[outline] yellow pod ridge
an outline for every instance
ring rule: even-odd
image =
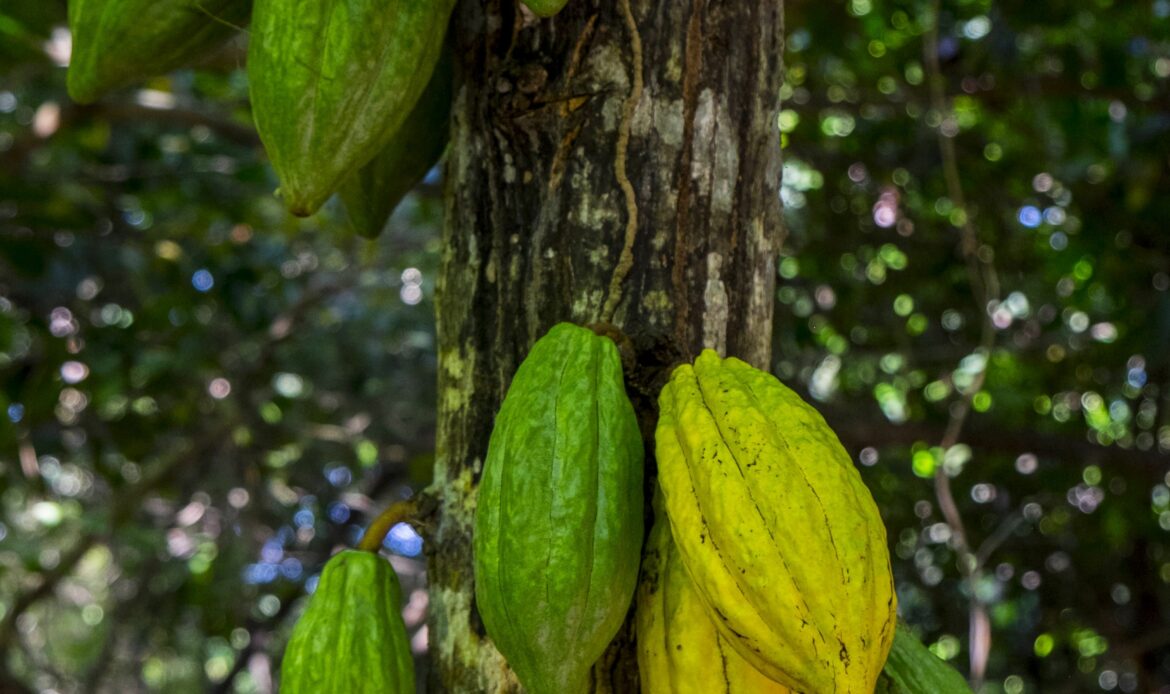
[[[890,648],[896,620],[896,602],[884,529],[877,507],[837,437],[815,410],[775,378],[735,358],[723,359],[708,349],[691,365],[678,367],[660,394],[656,444],[660,481],[674,538],[689,576],[719,630],[738,653],[769,677],[806,694],[871,694]]]
[[[642,691],[648,694],[790,694],[790,689],[768,678],[739,655],[718,632],[684,568],[675,546],[659,492],[655,499],[655,519],[644,555],[642,578],[637,598],[636,619],[639,670]]]

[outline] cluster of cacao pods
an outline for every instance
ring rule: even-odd
[[[897,626],[895,595],[884,529],[875,502],[836,436],[816,411],[771,375],[707,349],[691,364],[679,365],[661,392],[655,438],[658,478],[654,499],[655,521],[642,553],[642,446],[634,411],[623,387],[621,360],[611,339],[562,323],[538,340],[517,371],[496,419],[480,484],[475,525],[476,599],[486,630],[526,690],[539,694],[587,691],[591,667],[620,628],[634,595],[634,566],[643,555],[635,623],[641,686],[646,692],[799,692],[807,694],[869,694],[875,691],[942,694],[968,691],[962,679]]]
[[[524,686],[536,694],[573,694],[589,689],[591,668],[624,623],[642,570],[636,605],[639,670],[647,692],[794,692],[837,694],[963,692],[966,684],[896,624],[896,603],[883,524],[872,498],[833,432],[814,409],[769,374],[710,351],[677,368],[660,394],[655,449],[658,466],[654,524],[643,554],[643,444],[614,341],[583,328],[560,323],[538,340],[516,373],[494,425],[479,491],[474,539],[477,607],[489,634]],[[309,215],[339,190],[355,229],[376,236],[401,198],[424,176],[445,149],[453,70],[444,37],[455,0],[74,0],[68,1],[74,48],[67,78],[69,93],[78,102],[202,59],[251,22],[248,67],[255,125],[280,179],[280,192],[293,214]],[[396,575],[375,553],[347,551],[332,557],[284,655],[283,688],[289,692],[413,691],[413,676]],[[523,0],[534,14],[550,17],[567,0]]]
[[[454,0],[168,0],[69,0],[73,50],[67,77],[69,93],[77,102],[90,102],[111,90],[194,63],[211,54],[249,22],[248,68],[254,123],[280,180],[280,194],[294,215],[314,214],[333,193],[341,191],[352,226],[364,236],[379,234],[398,202],[435,164],[446,147],[453,72],[444,39]]]

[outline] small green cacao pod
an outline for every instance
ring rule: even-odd
[[[655,520],[646,544],[636,607],[638,662],[641,690],[646,694],[791,694],[791,689],[766,677],[740,656],[717,630],[700,597],[693,587],[676,549],[659,492],[654,498]]]
[[[893,644],[874,694],[970,694],[971,690],[964,678],[951,666],[928,650],[903,624],[899,623],[895,632]]]
[[[396,574],[389,562],[374,553],[347,549],[332,557],[327,563],[307,608],[296,624],[284,654],[280,689],[283,694],[351,694],[355,692],[376,692],[380,694],[414,694],[413,662],[408,637],[401,614],[401,591]]]
[[[486,630],[527,691],[537,694],[578,694],[588,686],[589,670],[624,622],[636,585],[643,532],[642,474],[643,446],[634,410],[624,390],[620,358],[615,343],[588,330],[562,322],[537,341],[516,372],[494,423],[477,499],[474,537],[476,602]]]
[[[567,0],[524,0],[524,4],[535,14],[542,17],[550,17],[556,14],[567,4]]]
[[[191,64],[212,51],[237,33],[239,27],[247,23],[252,0],[68,0],[68,16],[72,38],[72,51],[67,76],[67,89],[72,99],[80,103],[92,102],[107,92]]]
[[[771,375],[734,358],[724,359],[707,349],[692,364],[678,367],[660,394],[656,444],[659,477],[675,541],[689,575],[721,632],[738,653],[771,678],[803,693],[872,694],[890,647],[896,620],[896,603],[885,532],[876,504],[835,434],[816,411]]]
[[[387,143],[412,110],[428,82],[440,54],[453,0],[255,0],[248,60],[252,107],[257,130],[280,180],[280,193],[293,215],[304,216],[314,213],[348,176],[373,158]]]
[[[443,51],[426,88],[406,119],[375,158],[346,179],[339,191],[351,225],[358,234],[370,238],[378,237],[397,205],[431,170],[446,148],[448,137],[448,123],[452,98],[453,62],[449,48]]]

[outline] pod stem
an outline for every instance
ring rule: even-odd
[[[413,497],[410,499],[394,503],[379,514],[370,525],[358,545],[358,549],[366,552],[378,553],[389,531],[400,522],[417,521],[419,514],[419,497]]]

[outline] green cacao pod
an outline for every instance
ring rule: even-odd
[[[453,78],[453,61],[449,50],[444,50],[424,91],[406,119],[375,158],[346,179],[339,192],[344,203],[351,225],[358,234],[371,238],[378,237],[401,199],[418,184],[437,162],[447,145]]]
[[[428,82],[440,54],[453,0],[255,0],[248,60],[253,116],[260,136],[280,180],[280,193],[293,214],[304,217],[316,211],[344,180],[381,150],[408,116]]]
[[[67,89],[72,99],[80,103],[92,102],[106,92],[193,63],[237,33],[237,28],[247,23],[252,0],[68,0],[68,15],[72,39],[72,51],[67,76]]]
[[[525,688],[534,694],[577,694],[588,686],[589,670],[623,623],[635,591],[643,532],[642,473],[643,445],[634,411],[624,391],[620,359],[613,341],[582,328],[562,322],[537,341],[516,372],[495,421],[478,492],[474,539],[476,600],[486,630]]]
[[[372,552],[346,550],[332,557],[327,563],[307,608],[296,624],[284,654],[280,689],[283,694],[352,694],[356,692],[387,694],[414,694],[413,662],[407,634],[401,614],[401,592],[395,572],[389,562]]]
[[[639,671],[642,691],[648,694],[789,694],[792,690],[768,678],[739,655],[718,632],[701,599],[693,587],[675,547],[669,522],[662,507],[661,493],[655,496],[655,519],[644,552],[642,575],[636,603],[636,621]]]
[[[567,4],[567,0],[524,0],[524,4],[535,14],[542,17],[551,17],[557,13]]]
[[[896,602],[884,528],[872,497],[837,438],[818,413],[774,377],[734,358],[724,360],[708,349],[691,365],[678,367],[660,395],[656,447],[661,485],[674,537],[689,575],[718,627],[738,653],[771,678],[803,693],[871,694],[888,653],[895,626]]]
[[[890,653],[874,694],[970,694],[971,690],[964,678],[950,665],[936,656],[928,649],[902,624],[898,624]]]

